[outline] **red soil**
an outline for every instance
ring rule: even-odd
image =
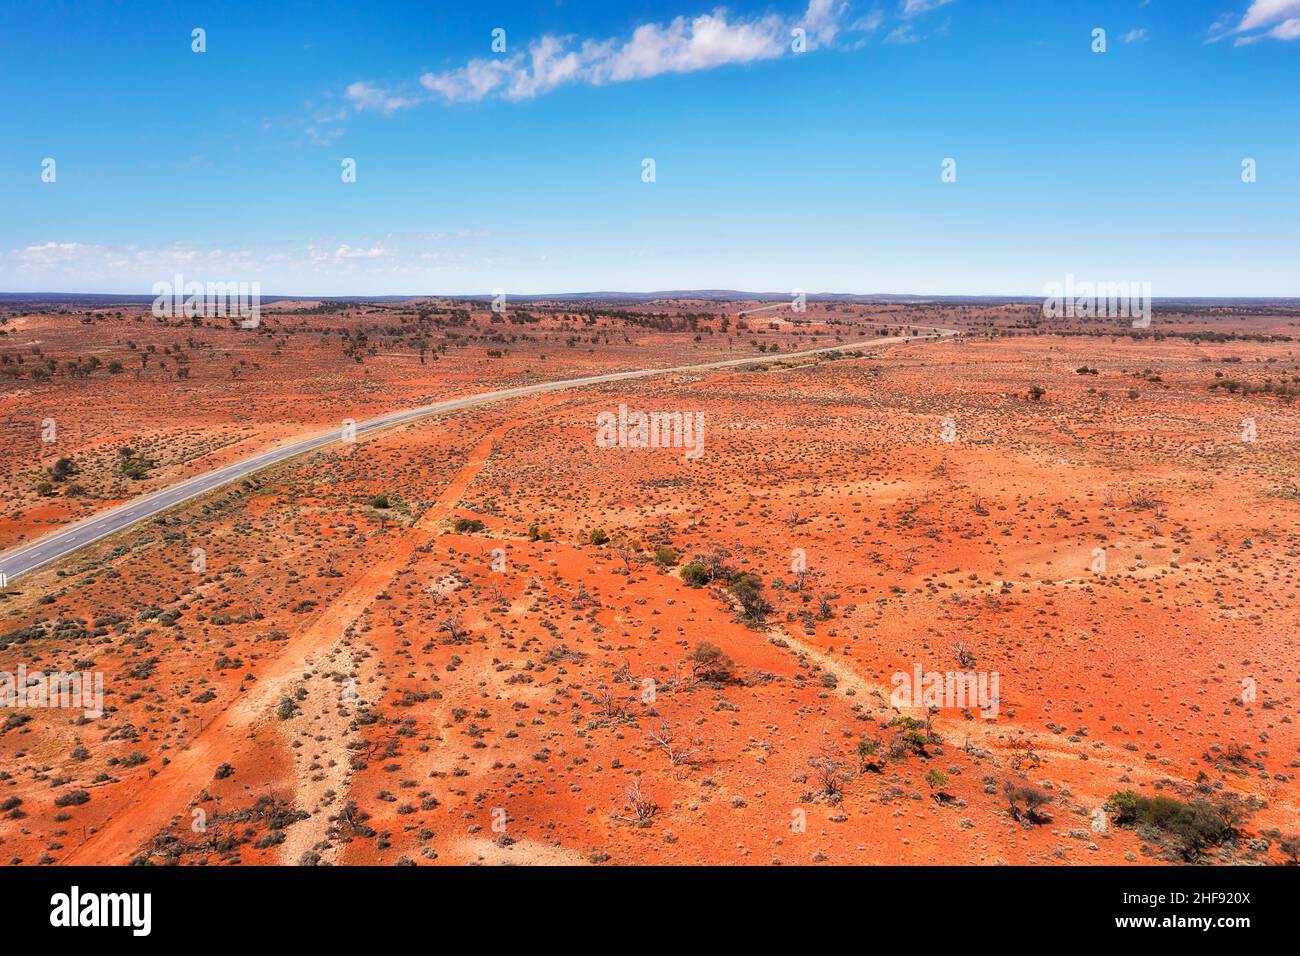
[[[896,345],[861,357],[641,380],[522,400],[400,428],[278,467],[18,582],[2,606],[0,669],[100,669],[108,689],[104,718],[46,709],[0,733],[0,806],[0,844],[13,862],[352,863],[1113,863],[1173,859],[1167,845],[1093,816],[1115,790],[1239,801],[1242,833],[1204,860],[1281,862],[1277,834],[1296,830],[1296,692],[1297,413],[1273,394],[1208,391],[1217,370],[1251,382],[1297,375],[1292,343],[1038,335]],[[923,669],[998,671],[1002,698],[992,720],[967,707],[938,710],[922,753],[903,746],[897,718],[927,715],[890,705],[891,675]],[[618,407],[704,413],[705,454],[690,460],[677,449],[598,448],[596,415]],[[747,619],[724,586],[688,587],[680,566],[721,546],[732,569],[759,574],[770,608],[761,622]],[[1008,779],[1049,791],[1042,823],[1017,822],[1001,790]],[[704,640],[735,663],[721,682],[693,676],[688,654]],[[688,335],[655,332],[657,356],[709,360]],[[929,313],[929,323],[1016,325],[1021,313]],[[825,793],[816,764],[840,763],[839,795]],[[639,824],[627,798],[633,786],[658,810]],[[102,420],[106,444],[137,440]],[[880,741],[883,758],[859,756],[859,740]],[[207,573],[190,571],[192,548],[206,549]],[[1256,421],[1257,441],[1241,441],[1243,418]],[[1251,328],[1276,332],[1286,323],[1264,316]],[[807,575],[792,573],[795,548],[806,555]],[[634,349],[604,362],[637,365]],[[974,659],[959,669],[955,644]],[[54,800],[82,790],[85,803]]]

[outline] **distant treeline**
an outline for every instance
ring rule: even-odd
[[[1203,342],[1217,343],[1236,341],[1266,343],[1289,342],[1296,341],[1292,336],[1263,333],[1173,330],[1166,331],[1144,330],[1066,329],[1034,327],[1030,329],[1022,326],[1012,328],[989,330],[992,335],[1014,336],[1018,335],[1096,337],[1119,337],[1126,336],[1134,340],[1147,340],[1158,341],[1168,338],[1182,339],[1198,343]]]

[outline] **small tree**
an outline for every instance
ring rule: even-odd
[[[764,598],[762,579],[754,572],[738,572],[730,578],[729,589],[740,603],[747,618],[760,621],[771,607]]]
[[[50,476],[53,481],[58,482],[62,482],[77,473],[78,470],[73,459],[66,457],[61,457],[55,461],[50,471]]]
[[[1004,793],[1008,801],[1009,808],[1012,818],[1027,825],[1046,822],[1051,818],[1042,813],[1042,808],[1051,802],[1051,793],[1032,784],[1007,780],[1004,785]]]
[[[953,800],[953,795],[944,788],[949,780],[947,775],[936,769],[931,769],[925,776],[925,781],[930,789],[932,798],[937,802],[944,804]]]
[[[883,768],[883,760],[882,749],[880,741],[863,737],[858,743],[856,750],[859,760],[859,772],[881,772]]]
[[[705,641],[697,642],[695,649],[687,657],[687,661],[690,666],[692,681],[697,680],[714,683],[728,683],[734,678],[734,662],[717,645]]]

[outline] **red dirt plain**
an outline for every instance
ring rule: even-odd
[[[274,467],[13,583],[0,604],[0,670],[102,670],[106,715],[27,709],[0,729],[0,859],[14,863],[1075,864],[1178,861],[1165,839],[1093,817],[1115,790],[1232,802],[1241,812],[1237,836],[1202,853],[1201,863],[1281,863],[1297,821],[1297,556],[1300,552],[1300,417],[1284,386],[1299,379],[1296,315],[1254,308],[1162,312],[1143,334],[1088,322],[1046,323],[1032,306],[812,306],[797,326],[781,311],[734,319],[745,303],[637,307],[533,308],[537,323],[496,323],[481,309],[459,326],[425,324],[437,361],[388,328],[419,321],[420,304],[263,312],[264,331],[168,327],[147,316],[37,314],[11,318],[0,351],[58,357],[54,378],[5,377],[6,544],[317,426],[499,386],[612,370],[850,342],[910,323],[964,329],[961,339],[869,348],[865,354],[624,382],[496,404],[404,426]],[[1000,674],[999,713],[891,707],[894,672],[958,670],[958,644],[972,669]],[[596,446],[597,414],[630,409],[704,413],[704,453]],[[767,612],[754,620],[719,582],[691,587],[681,568],[706,555],[761,577]],[[36,493],[39,420],[52,414],[80,472],[48,497]],[[1048,800],[1036,821],[1016,819],[1002,790],[1007,781],[1041,787]],[[189,381],[166,370],[121,357],[180,344],[192,355]],[[144,448],[157,467],[142,481],[113,474],[117,447]],[[725,675],[694,668],[688,656],[704,640],[733,662]],[[128,369],[68,377],[64,362],[95,353]],[[361,363],[345,354],[338,327],[367,334]],[[206,572],[191,571],[193,548],[206,551]]]
[[[0,415],[4,423],[0,470],[8,494],[0,513],[0,550],[28,541],[55,526],[260,451],[276,442],[389,411],[500,388],[604,372],[673,364],[684,356],[703,362],[750,354],[831,345],[844,338],[870,337],[882,322],[812,306],[797,326],[778,313],[737,320],[714,302],[666,302],[651,309],[525,306],[494,315],[485,305],[417,300],[393,306],[276,302],[264,306],[258,330],[240,329],[233,318],[160,319],[137,307],[0,315]],[[144,477],[127,478],[118,469],[118,449],[127,444],[155,464]],[[47,496],[37,490],[59,457],[72,457],[80,471]],[[42,441],[43,422],[53,419],[55,442]]]

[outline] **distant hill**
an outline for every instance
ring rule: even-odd
[[[508,301],[514,303],[599,302],[617,304],[643,304],[678,301],[735,302],[781,302],[790,300],[792,293],[707,289],[703,290],[675,290],[639,293],[611,291],[576,292],[557,294],[508,294]],[[808,302],[859,304],[971,304],[980,305],[1042,302],[1043,295],[924,295],[896,293],[851,294],[847,293],[807,293]],[[20,293],[0,292],[0,307],[33,309],[42,306],[97,308],[120,306],[148,306],[156,298],[151,294],[67,293]],[[261,295],[261,302],[306,301],[350,303],[389,303],[431,300],[446,302],[489,302],[494,297],[490,294],[458,295],[325,296],[306,294],[302,295]],[[1203,306],[1240,304],[1258,307],[1300,307],[1300,298],[1272,297],[1156,297],[1152,302],[1164,306],[1190,305]]]

